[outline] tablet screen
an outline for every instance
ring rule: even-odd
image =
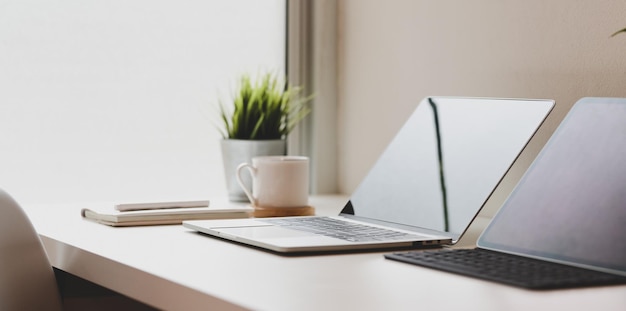
[[[626,175],[626,99],[585,98],[576,103],[519,183],[477,243],[481,247],[571,264],[626,275]]]

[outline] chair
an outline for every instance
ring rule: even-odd
[[[52,267],[49,261],[39,237],[27,216],[15,200],[0,188],[0,310],[62,310],[62,302]]]

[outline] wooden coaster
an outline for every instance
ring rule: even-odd
[[[274,217],[297,216],[310,216],[315,215],[315,208],[311,206],[305,206],[303,207],[291,207],[287,208],[283,207],[255,207],[252,216],[255,217]]]

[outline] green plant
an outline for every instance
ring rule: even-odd
[[[265,73],[254,83],[249,75],[245,74],[240,78],[239,85],[234,95],[233,106],[229,108],[220,101],[220,112],[224,127],[221,135],[226,139],[263,140],[284,139],[290,132],[310,111],[307,103],[311,97],[303,98],[298,97],[301,87],[294,87],[283,81],[275,74]]]

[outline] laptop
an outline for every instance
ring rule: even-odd
[[[337,216],[284,217],[225,220],[187,221],[182,224],[187,228],[213,236],[281,253],[301,253],[335,251],[393,249],[400,249],[452,244],[456,242],[469,226],[477,213],[555,105],[551,100],[442,97],[428,97],[422,100],[360,184]]]
[[[385,255],[386,258],[456,273],[515,286],[533,289],[552,289],[617,284],[626,284],[626,176],[626,98],[583,98],[574,105],[559,126],[478,240],[476,249],[457,250],[444,250],[432,252],[403,252]]]

